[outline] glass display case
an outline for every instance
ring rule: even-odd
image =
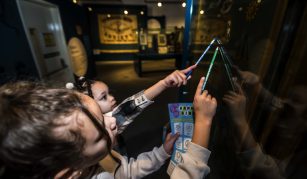
[[[181,96],[181,101],[186,102],[193,98],[196,87],[201,76],[208,76],[208,83],[206,89],[211,94],[217,98],[218,104],[217,112],[213,123],[209,148],[212,152],[209,162],[210,174],[205,178],[306,178],[306,172],[300,165],[306,166],[307,152],[306,142],[307,126],[307,82],[303,77],[307,75],[304,67],[306,63],[306,19],[306,2],[297,0],[293,1],[261,0],[197,0],[192,2],[190,27],[185,38],[189,39],[187,47],[188,56],[183,60],[189,64],[195,64],[213,39],[218,38],[221,43],[214,43],[193,72],[193,77],[190,84],[182,89]],[[216,47],[223,48],[224,53],[217,53],[215,63],[211,65]],[[229,63],[225,63],[225,58],[229,60]]]

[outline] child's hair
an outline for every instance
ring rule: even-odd
[[[95,81],[94,80],[90,80],[82,76],[77,78],[76,83],[67,83],[66,86],[67,89],[75,89],[80,92],[89,96],[94,99],[91,87],[91,85],[95,83]]]
[[[3,85],[0,89],[0,163],[5,167],[5,173],[9,171],[21,178],[53,178],[57,173],[66,168],[70,168],[73,170],[84,169],[88,164],[87,157],[83,155],[85,140],[82,136],[80,130],[68,130],[60,136],[55,134],[54,129],[60,126],[65,125],[62,119],[70,115],[77,110],[81,111],[87,115],[93,122],[97,128],[97,120],[83,104],[78,94],[70,90],[64,89],[49,89],[41,85],[29,82],[19,82]],[[106,129],[101,125],[98,129],[102,136],[106,139],[109,154],[111,150],[111,140]],[[90,169],[97,167],[93,166],[88,168],[85,173],[89,174]]]
[[[92,94],[92,89],[91,85],[95,83],[96,82],[95,80],[91,80],[86,78],[82,76],[77,78],[76,83],[67,83],[66,86],[67,89],[73,89],[78,91],[89,96],[93,99],[94,99],[93,92]],[[114,176],[121,165],[121,161],[117,158],[110,154],[111,158],[113,158],[118,164],[117,168],[115,169]],[[123,140],[122,140],[120,135],[119,135],[115,138],[117,138],[118,142],[119,145],[123,144]]]

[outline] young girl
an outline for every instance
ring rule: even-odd
[[[93,99],[85,95],[64,89],[57,89],[47,88],[26,82],[20,82],[4,85],[0,89],[0,162],[5,169],[1,178],[114,178],[111,174],[104,171],[97,163],[110,153],[116,134],[115,124],[110,122],[105,124],[105,120],[112,121],[116,120],[102,115],[100,108]],[[195,127],[193,137],[186,154],[182,155],[184,163],[178,165],[173,172],[171,178],[201,178],[210,171],[206,164],[211,152],[206,149],[208,141],[212,119],[215,113],[216,105],[216,100],[205,92],[201,94],[201,87],[204,81],[203,77],[199,84],[194,98],[195,122]],[[145,164],[137,167],[127,167],[127,160],[119,155],[118,159],[122,162],[120,167],[115,174],[115,178],[139,178],[146,168]],[[146,156],[142,156],[145,161],[146,163]],[[157,161],[160,157],[157,155]]]
[[[126,99],[117,106],[114,96],[109,93],[109,87],[104,83],[100,81],[87,80],[86,78],[80,77],[75,85],[71,84],[66,85],[67,88],[71,89],[75,87],[79,91],[92,97],[99,105],[103,114],[106,115],[115,117],[118,129],[118,133],[122,133],[127,126],[148,106],[153,103],[153,99],[166,89],[172,87],[179,87],[182,85],[186,85],[188,80],[185,74],[191,70],[195,68],[195,66],[191,66],[181,71],[176,70],[172,73],[152,86],[147,89],[140,92]]]
[[[79,78],[74,86],[78,89],[77,90],[93,98],[98,104],[104,116],[112,116],[116,118],[116,126],[118,134],[122,133],[127,126],[148,106],[153,103],[153,99],[163,91],[170,87],[180,86],[187,83],[187,79],[185,74],[189,71],[195,67],[193,66],[181,71],[177,70],[172,73],[149,88],[138,93],[124,100],[120,105],[116,106],[116,101],[113,95],[110,94],[108,86],[104,83],[100,81],[87,80],[83,77]],[[174,135],[168,134],[164,143],[158,150],[154,148],[153,152],[157,151],[163,156],[163,160],[156,161],[154,155],[148,155],[147,168],[147,173],[149,174],[157,170],[164,164],[165,160],[169,158],[172,152],[172,147],[179,135]],[[117,165],[118,164],[113,161],[109,155],[106,159],[101,161],[101,164],[110,172],[114,172]],[[118,135],[116,140],[117,144],[115,149],[125,156],[125,147],[124,142]],[[143,161],[133,160],[127,164],[135,165]],[[118,155],[114,150],[112,155]]]

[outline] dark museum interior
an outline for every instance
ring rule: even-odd
[[[113,149],[133,162],[132,158],[142,160],[138,155],[152,150],[167,142],[166,133],[179,131],[180,136],[173,146],[173,154],[158,168],[149,172],[144,176],[127,176],[127,178],[141,178],[154,179],[175,178],[170,171],[170,164],[177,165],[185,160],[181,156],[187,149],[192,136],[186,136],[185,132],[190,129],[187,121],[191,121],[192,131],[195,113],[187,110],[197,109],[193,102],[199,80],[202,76],[206,77],[202,90],[207,90],[217,101],[216,113],[212,121],[209,142],[206,148],[211,152],[209,160],[205,164],[211,171],[202,178],[215,179],[263,178],[272,179],[298,179],[307,178],[307,67],[307,2],[302,0],[75,0],[0,0],[0,132],[0,178],[10,178],[6,176],[11,170],[18,174],[26,173],[23,178],[33,178],[29,175],[40,168],[35,165],[20,170],[1,156],[14,155],[14,152],[6,152],[4,146],[11,144],[5,138],[13,134],[13,128],[24,123],[9,125],[6,108],[16,99],[12,96],[8,102],[4,101],[5,85],[19,81],[27,81],[46,84],[50,88],[70,90],[67,84],[77,84],[81,77],[88,79],[86,88],[96,83],[88,84],[90,80],[101,81],[105,83],[118,103],[143,90],[144,94],[151,85],[157,84],[174,71],[185,74],[187,84],[167,89],[153,100],[153,103],[139,114],[125,130],[117,136],[118,145]],[[79,165],[76,169],[80,170],[80,175],[71,178],[87,178]],[[179,105],[179,118],[173,110],[174,104]],[[197,66],[187,73],[181,71],[192,65]],[[76,174],[73,170],[58,178],[70,178],[68,174]],[[121,169],[109,172],[115,178],[119,178],[116,173]],[[48,178],[57,178],[55,174],[50,174]],[[21,166],[28,162],[20,159]],[[16,113],[14,119],[24,113]],[[41,176],[37,171],[37,178],[45,178]],[[90,96],[92,92],[84,92]]]

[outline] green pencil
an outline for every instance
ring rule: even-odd
[[[202,92],[203,92],[205,88],[210,74],[214,63],[216,58],[217,53],[219,49],[219,48],[218,46],[215,50],[214,54],[211,61],[207,74],[205,78],[205,81],[202,87]]]

